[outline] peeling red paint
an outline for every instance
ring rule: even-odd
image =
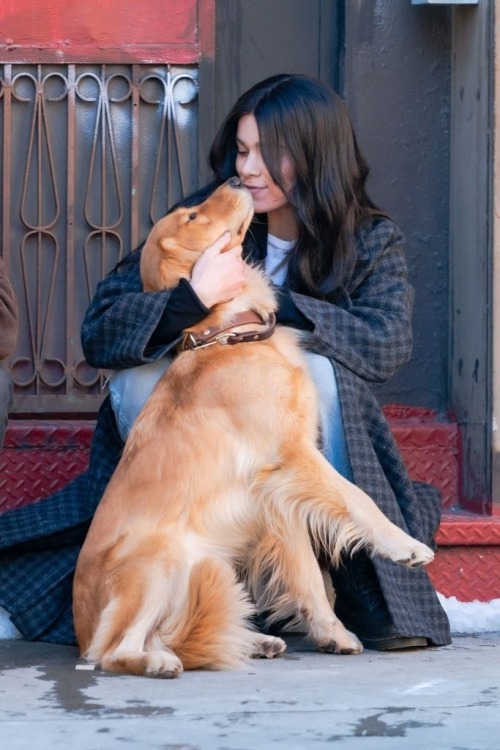
[[[109,63],[173,63],[182,64],[197,63],[203,57],[214,57],[215,0],[143,0],[139,3],[125,3],[121,0],[53,0],[43,4],[36,0],[3,0],[0,6],[0,61],[16,63],[86,63],[90,62]]]

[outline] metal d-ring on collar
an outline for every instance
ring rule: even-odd
[[[216,327],[209,327],[200,332],[186,334],[181,346],[181,351],[192,350],[207,347],[217,343],[223,345],[227,344],[232,345],[244,342],[252,342],[265,340],[271,337],[275,329],[276,323],[276,318],[274,313],[271,314],[267,323],[260,315],[252,311],[246,311],[235,315],[230,326],[226,328]],[[263,328],[239,333],[233,329],[252,323],[259,324]]]

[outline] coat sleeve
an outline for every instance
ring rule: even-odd
[[[3,259],[0,255],[0,360],[4,359],[10,355],[14,349],[16,344],[18,331],[18,311],[13,289],[7,276]]]
[[[143,292],[140,278],[139,261],[139,251],[136,256],[132,255],[130,260],[113,271],[98,284],[96,292],[83,321],[81,335],[83,351],[88,363],[96,368],[121,369],[147,363],[156,360],[176,344],[177,340],[151,348],[150,341],[161,319],[171,293],[171,291]]]
[[[335,295],[335,302],[316,299],[292,292],[295,304],[314,326],[313,332],[302,334],[305,346],[313,352],[334,359],[366,381],[385,382],[410,358],[412,347],[411,319],[413,300],[413,290],[407,281],[407,270],[403,247],[403,236],[390,220],[383,218],[366,220],[357,237],[358,245],[358,255],[355,271],[348,287]]]

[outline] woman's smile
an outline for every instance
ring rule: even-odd
[[[236,171],[242,183],[250,192],[253,198],[255,213],[260,214],[267,214],[269,232],[283,239],[294,239],[297,233],[295,215],[284,192],[273,180],[267,168],[261,153],[260,135],[255,117],[251,114],[242,116],[238,123],[236,138],[237,149],[236,164]],[[295,178],[295,172],[288,156],[283,157],[282,172],[285,186],[291,188]]]

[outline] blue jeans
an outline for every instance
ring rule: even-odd
[[[330,361],[322,356],[306,352],[306,358],[309,370],[319,395],[319,415],[321,435],[321,446],[323,453],[332,466],[345,477],[352,480],[352,472],[349,459],[337,385],[334,371]],[[111,402],[121,438],[125,441],[134,422],[156,384],[172,362],[172,357],[168,354],[155,362],[120,371],[114,374],[110,380],[109,387]]]

